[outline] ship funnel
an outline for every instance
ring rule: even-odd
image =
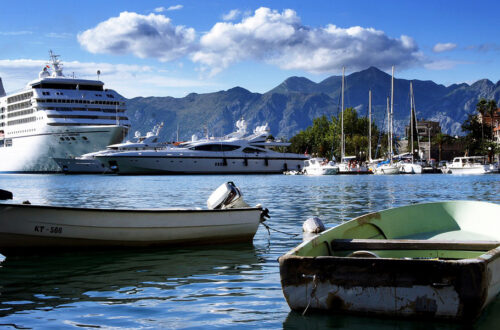
[[[0,97],[6,96],[5,90],[3,86],[2,78],[0,76]]]

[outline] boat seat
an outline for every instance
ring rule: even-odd
[[[330,244],[333,251],[345,251],[368,250],[451,250],[474,251],[488,251],[497,247],[500,246],[500,241],[466,241],[444,240],[416,240],[382,239],[333,239]]]

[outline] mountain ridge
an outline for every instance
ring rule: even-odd
[[[138,97],[127,100],[127,114],[131,120],[132,130],[148,131],[158,122],[163,121],[165,126],[160,135],[163,139],[171,141],[176,139],[178,126],[180,139],[187,140],[193,135],[205,135],[208,130],[210,135],[218,136],[233,132],[235,123],[238,119],[244,118],[251,129],[267,121],[274,136],[289,138],[313,123],[313,119],[319,116],[336,116],[340,111],[341,81],[342,77],[333,75],[317,83],[305,77],[292,76],[286,79],[280,84],[264,93],[256,93],[239,86],[224,90],[203,94],[191,93],[181,98],[169,97]],[[394,107],[396,132],[401,134],[409,120],[409,85],[412,81],[418,118],[440,121],[444,132],[453,135],[460,135],[462,123],[470,113],[475,113],[475,104],[482,98],[500,100],[500,79],[496,84],[487,79],[481,79],[470,85],[463,83],[446,86],[436,83],[431,80],[411,80],[394,78]],[[390,95],[390,86],[391,76],[375,67],[370,67],[362,71],[351,73],[345,77],[345,107],[354,107],[362,117],[367,114],[368,91],[372,89],[372,112],[375,121],[381,128],[386,116],[386,100]]]

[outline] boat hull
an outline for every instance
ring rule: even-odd
[[[486,174],[493,173],[497,172],[497,169],[493,168],[495,167],[491,165],[472,165],[474,166],[455,167],[451,166],[449,167],[449,171],[453,174],[465,175],[470,174]]]
[[[54,158],[54,160],[62,171],[62,172],[66,173],[77,174],[92,174],[113,173],[109,168],[105,166],[99,161],[95,159],[85,159],[71,158],[73,159],[65,158]]]
[[[303,164],[304,159],[300,158],[295,159],[279,158],[255,158],[249,157],[247,158],[234,156],[220,157],[173,156],[166,155],[158,156],[115,156],[101,156],[95,157],[118,174],[230,174],[248,174],[252,173],[271,174],[275,173],[280,174],[287,170],[301,169]]]
[[[60,169],[53,158],[73,158],[80,155],[105,148],[107,145],[120,142],[127,133],[127,127],[115,125],[107,125],[105,126],[51,126],[39,134],[28,136],[12,138],[12,147],[0,147],[0,172],[60,172]]]
[[[0,209],[0,253],[5,255],[23,253],[36,253],[45,249],[96,247],[109,247],[156,246],[183,243],[195,244],[237,242],[251,241],[259,225],[262,211],[261,207],[251,208],[215,210],[111,210],[23,205],[1,204]]]
[[[376,168],[374,174],[381,175],[392,175],[399,174],[400,172],[399,168],[395,165],[383,165],[381,166]]]
[[[474,321],[483,309],[499,293],[500,263],[500,248],[496,248],[478,258],[452,261],[444,260],[413,260],[382,258],[345,258],[329,256],[315,258],[287,255],[279,258],[281,279],[284,295],[291,309],[302,312],[306,309],[345,313],[382,315],[394,317],[434,318]]]

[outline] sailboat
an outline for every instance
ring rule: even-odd
[[[402,161],[399,164],[400,173],[405,174],[422,174],[422,165],[415,163],[413,150],[414,144],[413,137],[414,139],[414,127],[416,130],[416,115],[413,90],[412,83],[410,81],[410,139],[410,143],[411,163]]]
[[[345,147],[344,124],[344,101],[345,79],[345,67],[343,67],[342,72],[342,77],[341,108],[342,106],[341,113],[341,161],[338,165],[339,169],[338,174],[371,174],[371,171],[365,166],[356,160],[356,156],[345,156]]]
[[[389,146],[388,154],[388,158],[386,161],[379,163],[375,169],[375,174],[381,175],[384,174],[386,175],[399,174],[399,168],[393,161],[393,121],[394,99],[394,66],[392,67],[391,90],[391,97],[390,112],[389,109],[389,100],[387,101],[388,119],[388,148]]]

